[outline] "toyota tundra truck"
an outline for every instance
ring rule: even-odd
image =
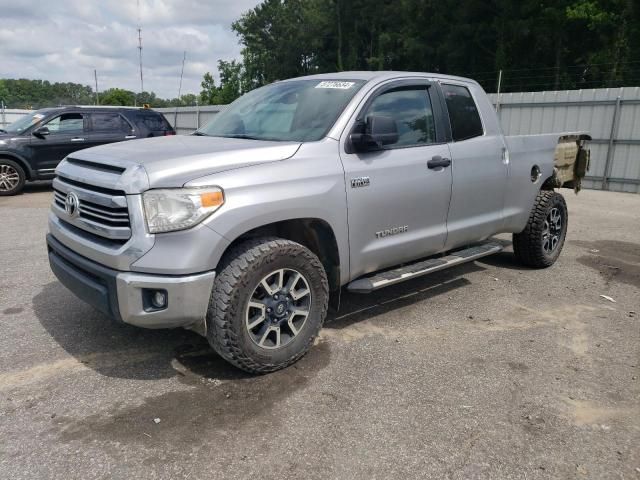
[[[366,293],[498,252],[504,247],[490,237],[500,233],[512,233],[515,257],[528,268],[550,267],[560,255],[567,231],[568,211],[560,186],[578,190],[589,164],[588,133],[576,132],[504,137],[492,102],[476,81],[438,74],[397,72],[341,72],[280,81],[246,93],[192,135],[155,138],[112,144],[74,152],[57,166],[47,239],[50,266],[59,280],[81,299],[117,321],[145,328],[188,328],[205,335],[214,350],[233,365],[256,374],[282,369],[301,358],[312,346],[330,306],[338,306],[341,290]]]

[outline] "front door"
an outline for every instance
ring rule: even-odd
[[[70,112],[56,116],[45,124],[43,126],[48,128],[50,134],[40,137],[36,136],[32,136],[30,147],[33,152],[32,156],[34,169],[40,171],[46,171],[54,169],[63,158],[75,151],[87,147],[87,133],[85,127],[85,114],[80,112]]]
[[[449,166],[429,168],[428,162],[435,158],[450,159],[449,150],[439,125],[442,117],[442,109],[432,85],[426,81],[401,81],[391,83],[378,89],[366,103],[354,122],[361,122],[371,115],[388,117],[396,122],[399,136],[397,142],[378,151],[362,153],[345,153],[345,148],[341,149],[347,191],[351,278],[384,268],[439,252],[443,249],[447,233],[446,222],[451,192],[452,176]]]

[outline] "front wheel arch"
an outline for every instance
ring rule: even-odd
[[[20,165],[24,172],[27,180],[32,180],[34,176],[32,170],[26,161],[26,160],[19,156],[17,156],[11,153],[0,152],[0,159],[4,159],[13,161]]]
[[[341,284],[341,260],[336,236],[333,229],[329,223],[322,219],[309,217],[310,218],[297,218],[284,220],[256,227],[236,237],[226,248],[222,254],[222,259],[225,254],[233,249],[235,245],[249,239],[271,236],[293,241],[306,247],[319,258],[325,269],[331,292],[339,292]]]

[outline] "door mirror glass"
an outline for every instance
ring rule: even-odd
[[[351,142],[355,150],[361,152],[379,150],[385,146],[397,143],[399,138],[397,125],[395,119],[385,116],[369,115],[364,122],[357,124],[353,132],[350,136]]]
[[[44,126],[36,129],[31,133],[36,136],[42,138],[50,134],[48,127]]]

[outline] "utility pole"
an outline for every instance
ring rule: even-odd
[[[140,5],[139,0],[137,0],[138,20],[138,26],[137,30],[138,34],[138,41],[139,59],[140,81],[140,93],[144,92],[143,76],[142,57],[142,49],[143,51],[142,42],[141,32],[140,9]],[[134,106],[137,106],[137,100],[134,95]]]
[[[142,59],[142,51],[143,47],[142,46],[141,29],[139,25],[138,30],[138,41],[139,57],[140,79],[140,84],[141,86],[140,88],[141,94],[144,90],[143,78]]]
[[[501,92],[502,76],[503,72],[501,69],[499,72],[497,87],[497,91],[496,108],[495,106],[496,110],[499,116],[500,110],[500,100]]]
[[[181,73],[180,77],[178,95],[174,116],[174,128],[177,132],[177,123],[178,103],[180,102],[181,92],[182,82],[183,78],[184,68],[186,57],[186,51],[184,51],[182,65]]]
[[[99,93],[98,89],[97,70],[95,69],[94,68],[95,87],[95,104],[98,105],[99,105]]]

